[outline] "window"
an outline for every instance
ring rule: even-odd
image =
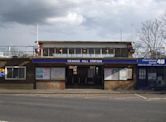
[[[43,51],[43,56],[49,56],[49,48],[44,48]]]
[[[139,68],[139,79],[142,80],[146,79],[146,69],[141,68],[140,70]]]
[[[43,56],[53,56],[55,52],[55,49],[53,48],[43,48]]]
[[[149,81],[156,80],[157,78],[157,68],[153,67],[151,67],[147,69],[147,76]]]
[[[51,68],[51,80],[65,80],[65,68]]]
[[[76,48],[76,54],[81,54],[81,48]]]
[[[49,56],[53,56],[55,52],[55,49],[53,48],[49,48]]]
[[[126,48],[121,48],[121,57],[128,57],[128,49]]]
[[[126,48],[115,48],[115,57],[128,57],[128,49]]]
[[[36,74],[35,72],[36,76],[36,80],[49,80],[50,78],[50,68],[36,68]]]
[[[132,69],[130,68],[105,68],[104,71],[104,80],[129,80],[130,78],[130,81],[133,77],[132,76]]]
[[[102,54],[114,54],[114,49],[108,48],[102,48]]]
[[[84,48],[82,50],[82,54],[87,54],[88,53],[88,49]]]
[[[67,48],[62,48],[63,52],[63,54],[67,54],[68,52],[67,53]]]
[[[63,53],[63,49],[61,48],[56,48],[56,54],[62,54]]]
[[[94,54],[94,48],[89,48],[89,54]]]
[[[95,48],[95,54],[100,54],[100,48]]]
[[[6,66],[5,69],[5,75],[6,73],[5,78],[7,80],[26,80],[26,67],[24,66]]]
[[[55,67],[57,68],[53,67],[55,68],[41,67],[37,67],[36,70],[36,78],[35,76],[36,80],[65,80],[65,68],[61,67]]]
[[[74,54],[74,48],[69,48],[69,54]]]

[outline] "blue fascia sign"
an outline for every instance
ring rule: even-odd
[[[138,59],[137,62],[138,66],[166,66],[166,59]]]
[[[32,59],[32,63],[66,63],[66,59]]]
[[[98,59],[99,60],[95,59],[69,59],[68,58],[67,63],[102,63],[102,60]]]
[[[112,59],[114,60],[109,59],[105,59],[104,58],[103,63],[112,64],[137,64],[137,59]]]
[[[32,59],[32,62],[35,63],[102,63],[102,60],[98,59]]]
[[[137,60],[135,59],[124,59],[126,60],[122,59],[32,59],[32,62],[35,63],[100,63],[115,64],[137,64]]]

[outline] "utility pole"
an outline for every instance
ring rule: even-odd
[[[37,35],[37,40],[36,40],[38,43],[38,25],[37,23],[37,27],[36,30],[37,28],[36,32],[37,30],[37,34],[36,37]]]
[[[122,29],[120,29],[120,39],[122,42]]]

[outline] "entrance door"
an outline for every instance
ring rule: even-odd
[[[67,76],[66,85],[67,88],[103,88],[103,70],[102,66],[68,66],[66,72]]]
[[[138,80],[137,85],[138,89],[147,89],[148,85],[147,76],[147,69],[144,67],[142,67],[138,69]]]

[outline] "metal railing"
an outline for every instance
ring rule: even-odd
[[[63,57],[72,58],[101,58],[112,57],[116,56],[113,54],[53,54],[52,58],[53,57],[57,57],[62,58],[60,57],[65,58]]]
[[[0,46],[0,57],[28,57],[35,56],[35,47],[33,46]]]

